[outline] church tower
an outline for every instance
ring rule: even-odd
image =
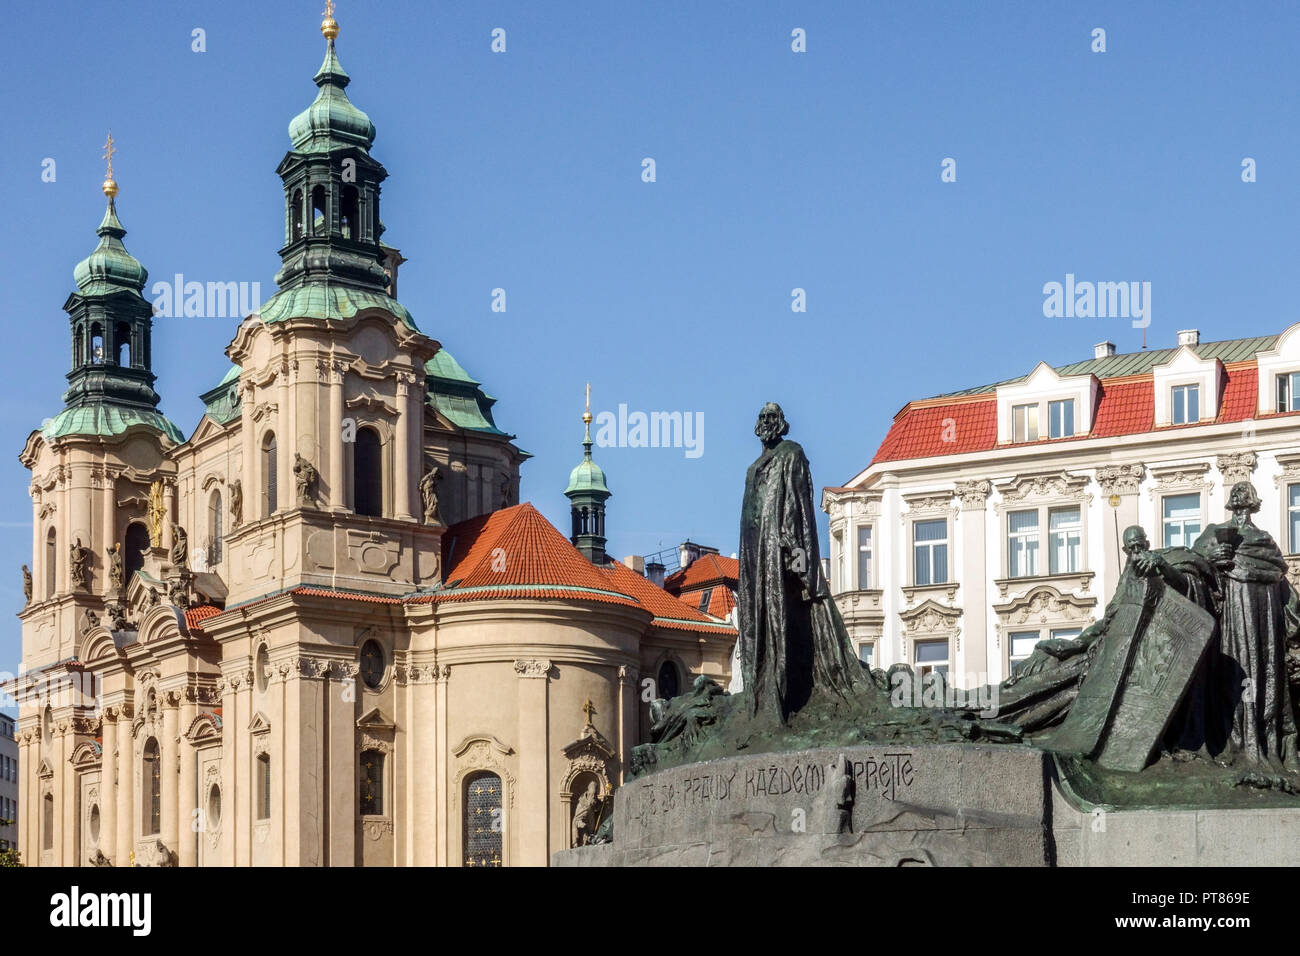
[[[590,433],[590,427],[593,417],[590,411],[590,385],[588,385],[583,420],[585,425],[584,452],[583,460],[572,470],[568,486],[564,493],[571,503],[572,530],[570,539],[577,549],[595,565],[606,564],[605,502],[612,494],[607,486],[603,470],[594,462],[591,451],[593,443]]]

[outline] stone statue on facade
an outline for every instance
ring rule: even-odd
[[[80,538],[77,538],[75,543],[70,546],[70,561],[69,568],[71,581],[73,588],[82,589],[87,586],[89,563],[91,554],[90,549],[83,546]]]
[[[170,563],[174,568],[184,570],[188,565],[188,538],[185,529],[177,524],[172,524],[172,531],[173,542],[169,553]]]
[[[576,804],[573,819],[573,847],[590,845],[598,824],[597,819],[603,802],[599,793],[599,784],[593,780]]]
[[[237,479],[230,482],[229,487],[229,504],[232,524],[232,528],[238,528],[242,522],[242,509],[243,505],[242,488],[242,482]]]
[[[151,546],[155,548],[161,547],[163,530],[167,517],[167,509],[164,490],[164,484],[162,480],[155,480],[150,486],[148,510],[148,527]]]
[[[423,503],[424,512],[423,519],[425,524],[440,525],[444,524],[440,514],[437,486],[443,477],[439,467],[433,466],[420,478],[419,487]]]
[[[306,459],[299,454],[295,452],[295,462],[293,466],[297,491],[297,498],[299,507],[315,507],[316,501],[316,491],[319,475],[315,467]]]
[[[510,488],[511,484],[509,475],[502,475],[499,483],[500,501],[499,508],[503,509],[510,506],[511,499]]]
[[[813,697],[813,690],[851,700],[867,684],[822,571],[809,463],[800,445],[786,438],[790,428],[779,405],[770,402],[762,407],[754,430],[764,449],[747,471],[741,518],[739,586],[740,654],[744,685],[751,715],[766,713],[784,724]]]
[[[31,602],[33,591],[33,582],[32,575],[27,565],[23,564],[21,567],[23,584],[23,591],[26,604]]]
[[[109,589],[111,594],[120,594],[123,590],[125,582],[124,571],[124,561],[120,543],[115,543],[108,553],[109,557]]]

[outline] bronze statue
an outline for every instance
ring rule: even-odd
[[[124,563],[120,543],[115,543],[113,548],[109,550],[109,581],[110,593],[119,594],[124,588]]]
[[[157,548],[161,546],[163,528],[167,517],[167,510],[164,492],[164,483],[160,480],[155,480],[151,485],[149,494],[148,517],[148,527],[151,547]]]
[[[441,470],[433,465],[420,479],[419,486],[424,508],[424,523],[440,525],[444,523],[439,513],[439,500],[436,486],[442,477]]]
[[[173,523],[172,528],[173,541],[169,555],[172,566],[179,569],[186,569],[188,561],[188,539],[184,527]]]
[[[87,584],[87,577],[91,550],[83,546],[80,538],[76,538],[76,543],[70,546],[70,574],[72,586],[76,588],[85,588]]]
[[[229,504],[231,516],[232,528],[238,528],[242,521],[242,485],[240,480],[237,479],[229,483]]]
[[[299,454],[295,452],[295,463],[293,467],[296,483],[299,507],[315,507],[316,488],[319,476],[317,471],[313,465]]]
[[[809,463],[800,445],[785,438],[790,428],[779,405],[770,402],[761,409],[754,431],[764,446],[761,455],[748,469],[741,514],[739,589],[740,659],[751,716],[763,711],[778,718],[782,724],[808,703],[815,689],[848,700],[868,688],[822,571]]]
[[[23,586],[23,591],[26,604],[31,602],[33,590],[33,581],[31,573],[27,565],[23,564],[21,568],[22,572]]]

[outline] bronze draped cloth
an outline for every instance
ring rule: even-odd
[[[743,679],[751,716],[763,711],[784,722],[808,702],[815,688],[852,700],[856,687],[866,685],[863,669],[853,654],[848,636],[821,569],[809,463],[800,445],[784,439],[762,453],[748,470],[741,516],[739,564],[739,640]]]
[[[1204,746],[1213,756],[1222,753],[1234,763],[1265,765],[1279,769],[1300,770],[1297,754],[1297,726],[1287,679],[1287,642],[1300,636],[1300,602],[1286,577],[1287,565],[1277,544],[1268,533],[1249,523],[1209,526],[1196,542],[1193,550],[1206,556],[1226,529],[1235,529],[1240,536],[1231,567],[1219,569],[1220,601],[1218,648],[1211,647],[1204,668]]]

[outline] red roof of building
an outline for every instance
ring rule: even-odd
[[[707,593],[709,597],[706,610],[709,615],[724,619],[737,604],[732,588],[722,584],[712,586],[684,592],[676,597],[680,602],[698,610],[703,596]]]
[[[871,463],[987,451],[997,448],[997,403],[995,395],[987,392],[973,398],[962,394],[946,401],[931,399],[908,404],[897,416]],[[1101,381],[1093,427],[1087,434],[1057,439],[1040,438],[1041,444],[1144,433],[1154,430],[1154,379],[1150,373],[1140,377],[1131,376]],[[1256,417],[1258,370],[1254,364],[1225,367],[1225,382],[1216,422],[1242,421]],[[829,488],[833,492],[847,489]],[[1162,426],[1180,428],[1193,426]]]
[[[635,599],[655,616],[655,624],[661,627],[718,633],[734,633],[734,628],[711,620],[697,609],[685,604],[672,595],[621,563],[612,560],[608,565],[600,570],[608,579],[612,588],[623,592]]]
[[[684,569],[677,571],[665,579],[664,590],[677,596],[686,591],[721,582],[730,583],[733,587],[738,583],[739,563],[737,559],[723,556],[718,554],[709,553],[700,556]]]
[[[186,625],[189,630],[201,630],[201,622],[222,613],[222,609],[213,605],[204,604],[188,608],[185,612]]]

